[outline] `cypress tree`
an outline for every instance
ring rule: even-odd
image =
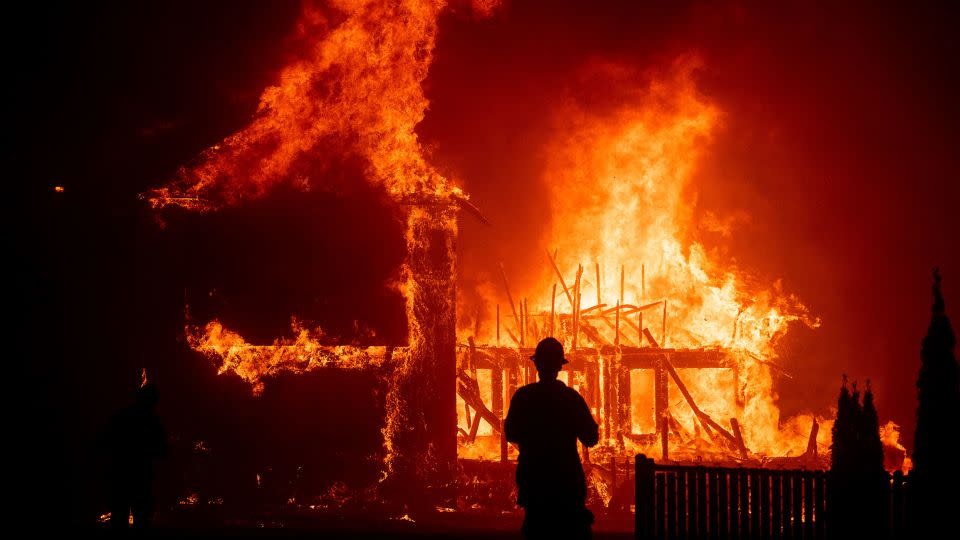
[[[861,405],[861,394],[855,382],[852,386],[852,392],[847,390],[847,379],[845,375],[838,400],[837,415],[833,428],[830,479],[828,496],[829,526],[833,537],[879,537],[883,535],[888,520],[886,508],[888,476],[883,467],[883,448],[879,433],[879,424],[871,387],[868,380]]]
[[[852,439],[853,407],[850,393],[847,387],[847,376],[843,375],[841,390],[838,397],[836,418],[832,428],[831,455],[831,473],[842,474],[850,471],[854,462],[852,458],[853,448]]]
[[[863,411],[861,417],[861,423],[860,434],[863,453],[862,458],[863,468],[866,473],[872,475],[885,473],[883,446],[879,433],[879,424],[878,415],[874,403],[873,395],[869,380],[868,379],[863,399]]]
[[[914,467],[909,476],[911,488],[911,506],[914,529],[919,533],[948,530],[959,502],[960,476],[956,462],[960,443],[958,432],[960,421],[960,385],[957,362],[954,353],[956,339],[946,312],[941,287],[941,277],[938,269],[934,269],[932,315],[927,334],[921,345],[921,364],[917,381],[918,397],[917,419],[912,460]]]
[[[851,462],[849,471],[852,478],[859,475],[864,471],[864,447],[862,433],[861,435],[863,411],[861,403],[861,395],[858,389],[856,380],[852,386],[850,411],[849,432],[850,458]]]
[[[831,453],[831,467],[829,472],[828,511],[829,529],[841,537],[854,533],[855,507],[853,495],[856,460],[856,405],[847,387],[847,376],[844,374],[837,404],[837,413],[832,430]]]
[[[887,501],[889,500],[889,477],[884,468],[883,444],[880,438],[878,416],[874,403],[872,388],[868,379],[864,394],[859,433],[860,441],[860,469],[857,480],[858,513],[861,525],[860,530],[864,537],[871,538],[884,537],[889,525],[889,514]]]

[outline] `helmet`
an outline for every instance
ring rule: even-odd
[[[568,360],[564,356],[564,351],[563,346],[559,341],[552,337],[547,337],[539,342],[535,350],[535,354],[529,357],[539,366],[541,362],[546,362],[555,363],[559,365],[567,364]]]

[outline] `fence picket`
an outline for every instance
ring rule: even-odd
[[[755,469],[668,465],[660,465],[642,455],[637,455],[635,466],[635,534],[638,539],[690,538],[695,539],[738,538],[807,540],[824,539],[829,533],[827,514],[828,475],[823,471]],[[878,519],[886,520],[882,528],[889,530],[891,538],[905,538],[906,505],[908,501],[908,478],[899,471],[888,477],[886,493],[888,506],[879,511]]]

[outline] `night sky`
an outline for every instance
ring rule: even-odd
[[[538,244],[550,219],[541,155],[557,105],[571,92],[595,91],[574,76],[598,58],[653,70],[686,53],[702,58],[696,87],[725,113],[722,123],[695,178],[698,212],[745,215],[730,238],[695,237],[762,281],[779,280],[823,321],[819,330],[797,329],[787,337],[782,364],[795,378],[777,381],[783,411],[789,414],[811,409],[828,415],[843,372],[860,381],[872,379],[881,419],[902,424],[906,447],[911,447],[919,346],[929,320],[931,268],[941,266],[948,314],[960,313],[960,229],[956,213],[960,200],[960,89],[956,17],[937,4],[885,7],[869,3],[509,2],[492,17],[480,21],[459,3],[442,18],[435,57],[425,88],[431,105],[418,131],[438,169],[458,180],[494,226],[487,227],[467,215],[461,220],[460,259],[464,274],[481,275],[503,259],[521,288],[530,268],[545,264]],[[347,157],[330,170],[330,188],[305,195],[283,189],[250,205],[207,216],[170,212],[161,224],[136,195],[164,183],[205,148],[244,126],[257,107],[259,95],[296,51],[293,33],[299,2],[161,2],[35,5],[7,19],[19,35],[6,49],[17,75],[9,80],[14,125],[8,184],[15,190],[13,294],[19,305],[16,366],[26,368],[23,414],[32,459],[57,463],[49,485],[82,483],[82,453],[102,419],[125,400],[143,365],[169,393],[163,406],[176,433],[202,433],[204,422],[245,422],[259,415],[248,405],[250,418],[231,417],[227,410],[250,393],[238,382],[216,377],[211,366],[183,349],[184,306],[199,322],[217,316],[250,338],[267,342],[288,332],[290,314],[316,321],[346,342],[373,331],[379,344],[404,342],[403,301],[386,286],[404,254],[399,226],[382,194],[362,180],[362,167]],[[338,399],[362,403],[363,381],[342,382],[330,392],[313,392],[308,382],[290,382],[283,399],[266,396],[267,408],[280,415],[300,407],[335,407]],[[348,420],[300,424],[289,427],[311,433],[347,428]],[[280,421],[272,434],[290,449],[310,438],[286,436]],[[376,428],[357,435],[356,445],[376,444]],[[361,419],[376,416],[370,405],[359,405]]]

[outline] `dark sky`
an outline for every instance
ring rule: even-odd
[[[960,200],[957,18],[935,3],[895,7],[835,2],[512,2],[480,22],[459,7],[442,18],[433,68],[424,86],[432,105],[418,130],[436,165],[462,182],[494,227],[464,218],[460,243],[462,266],[481,273],[501,259],[522,282],[525,268],[543,264],[537,244],[550,217],[542,178],[543,150],[556,104],[572,90],[573,74],[595,58],[654,69],[685,53],[703,58],[697,88],[726,114],[697,176],[698,208],[724,215],[745,211],[750,216],[721,247],[741,267],[798,295],[824,323],[819,330],[793,332],[783,361],[795,377],[778,385],[785,411],[814,408],[826,413],[843,372],[860,381],[872,377],[881,418],[902,424],[910,447],[919,344],[928,323],[930,271],[935,264],[943,268],[948,314],[960,307],[960,257],[956,211]],[[8,20],[20,29],[7,51],[13,65],[14,167],[8,177],[19,199],[15,238],[25,273],[15,294],[26,302],[28,342],[50,342],[44,353],[26,346],[28,372],[51,394],[103,393],[115,396],[134,365],[149,364],[167,380],[182,378],[184,364],[162,360],[177,348],[185,303],[205,304],[195,297],[217,288],[219,297],[197,319],[217,314],[260,340],[283,334],[290,314],[301,312],[345,333],[358,318],[387,340],[402,340],[401,304],[387,291],[362,292],[387,281],[403,250],[379,194],[360,186],[350,194],[322,194],[308,200],[289,193],[214,218],[173,215],[162,230],[135,196],[166,181],[179,166],[246,123],[260,96],[292,54],[291,33],[299,11],[298,2],[166,2],[54,3],[31,7]],[[359,167],[347,160],[338,173],[361,184]],[[91,409],[98,415],[118,402],[116,396]],[[355,231],[356,239],[337,238],[341,230]],[[53,195],[53,185],[65,185],[65,194]]]

